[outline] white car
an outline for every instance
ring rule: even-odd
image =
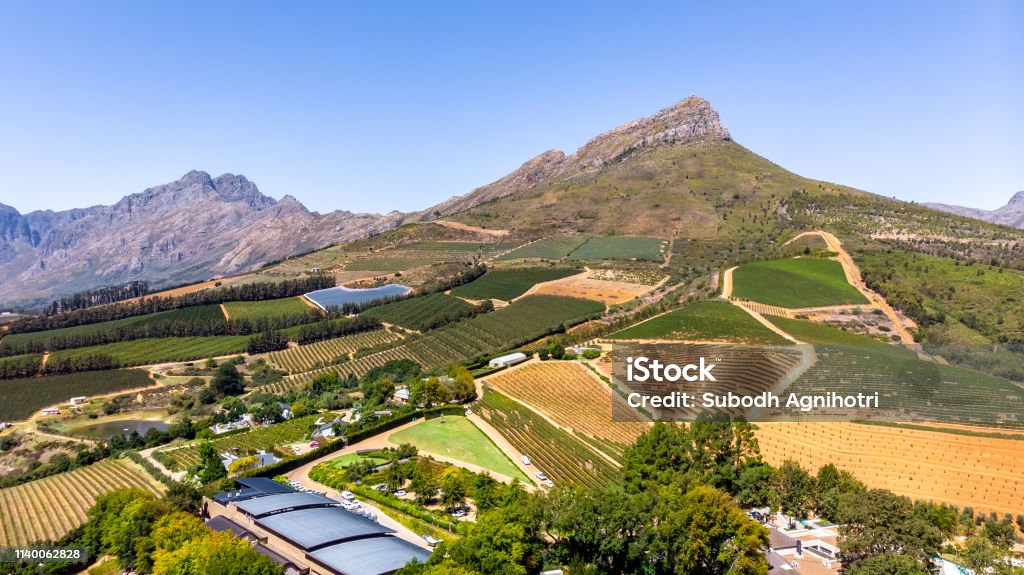
[[[521,459],[524,465],[531,465],[531,461],[529,457],[525,455],[521,455]]]
[[[340,503],[342,507],[347,510],[353,510],[359,508],[358,504],[351,501],[344,501]]]
[[[440,541],[433,537],[425,534],[423,537],[427,544],[432,547],[440,543]]]
[[[549,488],[553,488],[554,486],[554,482],[549,479],[548,479],[544,481],[545,486]]]
[[[343,491],[340,495],[344,500],[348,501],[352,501],[356,498],[355,497],[353,493],[349,491]]]
[[[457,510],[451,514],[452,517],[459,518],[465,517],[466,513],[464,509],[459,509]]]
[[[548,478],[544,472],[540,471],[539,471],[535,473],[535,476],[542,481],[546,481]]]
[[[394,492],[395,497],[396,496],[401,497],[406,495],[406,493],[407,493],[405,489],[399,489]]]

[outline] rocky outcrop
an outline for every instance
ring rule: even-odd
[[[397,225],[393,217],[337,211],[324,215],[311,212],[290,195],[278,201],[261,193],[255,184],[241,175],[227,174],[214,178],[204,172],[193,170],[174,182],[129,195],[113,205],[60,212],[41,211],[22,215],[11,207],[0,205],[0,304],[9,305],[44,302],[59,296],[97,287],[144,279],[155,286],[189,282],[242,272],[290,255],[365,236]]]
[[[1020,191],[1013,196],[1007,204],[995,210],[985,210],[967,207],[937,203],[929,203],[923,204],[931,208],[963,216],[1017,228],[1024,229],[1024,191]]]
[[[721,123],[719,116],[709,102],[697,96],[691,96],[674,105],[646,118],[629,122],[595,137],[568,157],[560,150],[550,150],[532,159],[510,174],[490,184],[480,187],[465,195],[455,197],[433,208],[412,214],[406,221],[427,221],[464,211],[485,202],[531,188],[542,182],[575,177],[599,170],[643,149],[661,146],[682,145],[704,140],[731,140],[729,132]]]

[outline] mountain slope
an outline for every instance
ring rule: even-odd
[[[995,210],[988,210],[938,203],[927,203],[923,205],[939,210],[959,215],[1017,228],[1024,229],[1024,191],[1016,193],[1007,204]]]
[[[254,183],[239,175],[227,174],[214,178],[204,172],[192,171],[177,181],[127,196],[115,204],[61,212],[42,211],[22,215],[9,206],[0,206],[0,302],[8,305],[44,302],[57,296],[101,286],[143,279],[156,286],[208,279],[212,276],[234,274],[292,254],[360,237],[391,225],[386,217],[337,211],[324,215],[311,212],[289,195],[279,201],[262,194]]]

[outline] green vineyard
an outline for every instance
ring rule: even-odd
[[[259,451],[273,452],[276,447],[286,444],[306,440],[315,428],[315,423],[320,416],[328,419],[334,416],[328,415],[312,415],[293,419],[272,426],[256,428],[250,431],[211,440],[211,444],[218,453],[237,450],[236,454],[242,456],[254,454]],[[173,471],[180,471],[200,463],[199,450],[199,441],[194,441],[184,445],[161,449],[153,454],[156,459]]]
[[[155,383],[144,370],[138,369],[95,371],[53,376],[0,380],[0,395],[5,399],[0,404],[0,421],[9,421],[26,419],[39,409],[67,401],[73,396],[90,396],[151,386]]]
[[[273,366],[294,374],[301,373],[329,365],[340,358],[348,358],[352,354],[361,350],[368,349],[400,339],[398,335],[386,330],[380,329],[314,343],[266,354],[267,361]]]
[[[412,298],[370,308],[359,315],[376,318],[389,323],[416,330],[426,330],[448,322],[453,318],[458,319],[471,313],[475,307],[461,299],[440,293]]]
[[[246,351],[249,336],[199,336],[187,337],[149,338],[89,347],[58,351],[51,354],[49,361],[55,363],[86,358],[90,356],[101,355],[113,357],[123,366],[142,365],[168,361],[184,361],[242,353]]]
[[[126,459],[107,459],[88,466],[13,487],[0,490],[0,546],[23,546],[38,542],[51,542],[62,537],[85,522],[87,512],[98,496],[121,487],[134,487],[158,494],[163,491],[163,486],[156,482],[138,466]]]

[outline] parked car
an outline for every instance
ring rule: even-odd
[[[407,493],[405,489],[399,489],[394,492],[395,497],[396,496],[401,497],[406,495]]]
[[[390,491],[387,485],[381,484],[373,488],[377,491],[384,492]]]
[[[521,455],[521,459],[524,465],[531,465],[531,461],[529,457],[525,455]]]
[[[359,504],[356,503],[351,501],[343,501],[342,503],[341,501],[341,506],[345,509],[351,511],[356,509],[359,508]]]
[[[346,490],[346,491],[341,492],[341,496],[344,500],[348,501],[352,501],[356,498],[352,492]]]
[[[427,544],[432,547],[440,543],[440,540],[438,540],[427,534],[424,534],[423,537]]]
[[[309,443],[309,447],[312,448],[317,448],[320,446],[319,442],[315,441]]]
[[[544,481],[545,486],[549,488],[553,488],[555,484],[554,483],[552,480],[548,479]]]
[[[465,517],[466,513],[464,509],[459,509],[457,510],[451,514],[451,516],[457,518],[461,518]]]
[[[540,471],[539,471],[535,473],[535,476],[542,481],[546,481],[548,478],[544,472]]]

